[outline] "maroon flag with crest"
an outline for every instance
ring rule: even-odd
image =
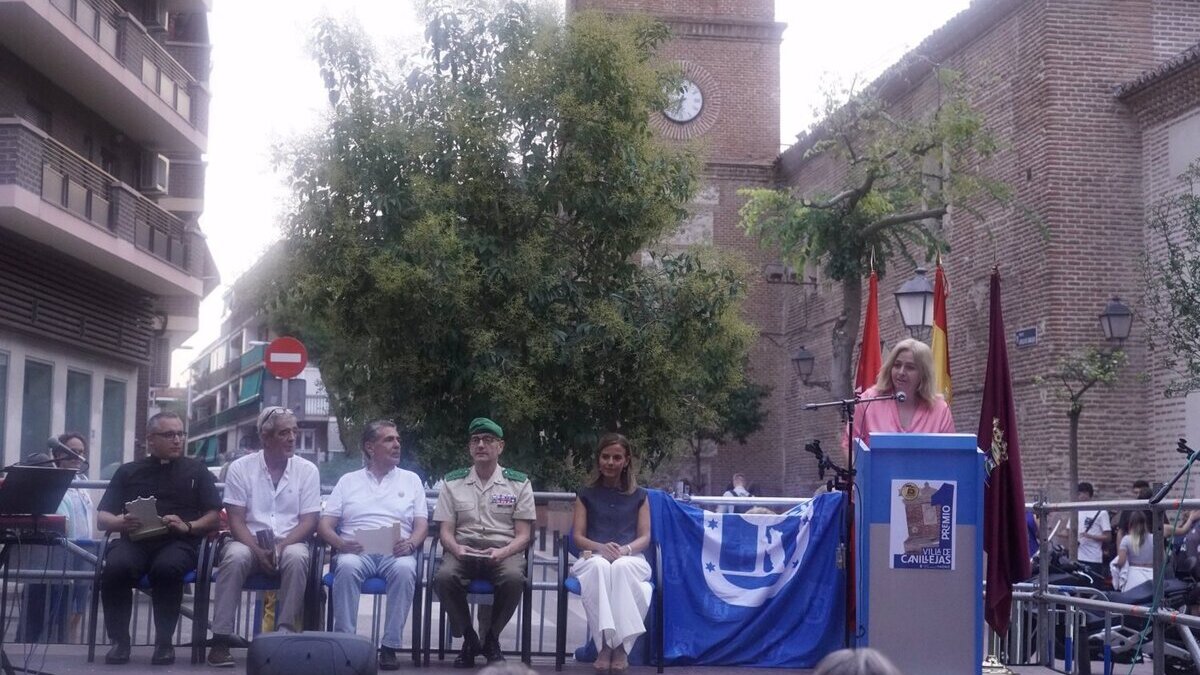
[[[989,347],[978,435],[978,445],[985,452],[988,472],[985,494],[984,521],[984,546],[987,554],[986,579],[985,618],[997,634],[1004,636],[1009,627],[1013,584],[1028,579],[1030,570],[1022,475],[1014,404],[1001,305],[999,269],[993,269],[990,290],[990,328]]]

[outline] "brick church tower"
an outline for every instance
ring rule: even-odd
[[[780,45],[785,25],[774,21],[774,0],[568,0],[568,11],[594,10],[612,13],[638,13],[653,16],[670,26],[674,39],[663,48],[662,56],[680,62],[686,82],[681,106],[653,116],[652,124],[667,139],[698,142],[706,160],[705,179],[691,205],[692,216],[670,242],[679,246],[702,242],[741,252],[758,271],[773,260],[737,228],[737,213],[742,202],[736,191],[746,187],[771,187],[780,146]],[[789,323],[780,310],[788,306],[787,294],[801,292],[797,286],[767,285],[761,274],[754,277],[745,310],[747,319],[764,333],[752,349],[749,377],[773,390],[766,404],[769,412],[765,426],[743,446],[736,443],[707,451],[698,477],[694,461],[682,461],[678,470],[707,493],[720,494],[733,472],[740,471],[763,494],[784,494],[784,478],[815,472],[798,466],[800,446],[793,447],[786,435],[787,400],[795,394],[795,383],[784,341],[775,336]]]

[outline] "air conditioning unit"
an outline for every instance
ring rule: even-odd
[[[166,29],[168,25],[168,19],[167,4],[162,0],[148,0],[144,7],[144,22],[147,27],[157,27]]]
[[[152,152],[145,152],[142,157],[139,190],[147,194],[167,194],[169,187],[170,162],[168,158],[160,154]]]

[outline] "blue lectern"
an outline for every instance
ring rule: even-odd
[[[904,672],[926,675],[963,675],[981,673],[983,657],[983,525],[984,457],[973,434],[894,434],[872,433],[870,449],[859,443],[856,450],[857,482],[859,487],[856,526],[858,542],[857,568],[859,572],[857,588],[859,635],[858,644],[880,649]]]

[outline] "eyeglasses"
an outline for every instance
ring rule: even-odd
[[[500,439],[493,435],[475,435],[470,437],[468,445],[473,446],[478,444],[482,444],[488,446],[494,445],[500,441]]]
[[[149,435],[172,440],[177,439],[181,440],[187,438],[187,433],[184,431],[168,431],[166,432],[151,432]]]

